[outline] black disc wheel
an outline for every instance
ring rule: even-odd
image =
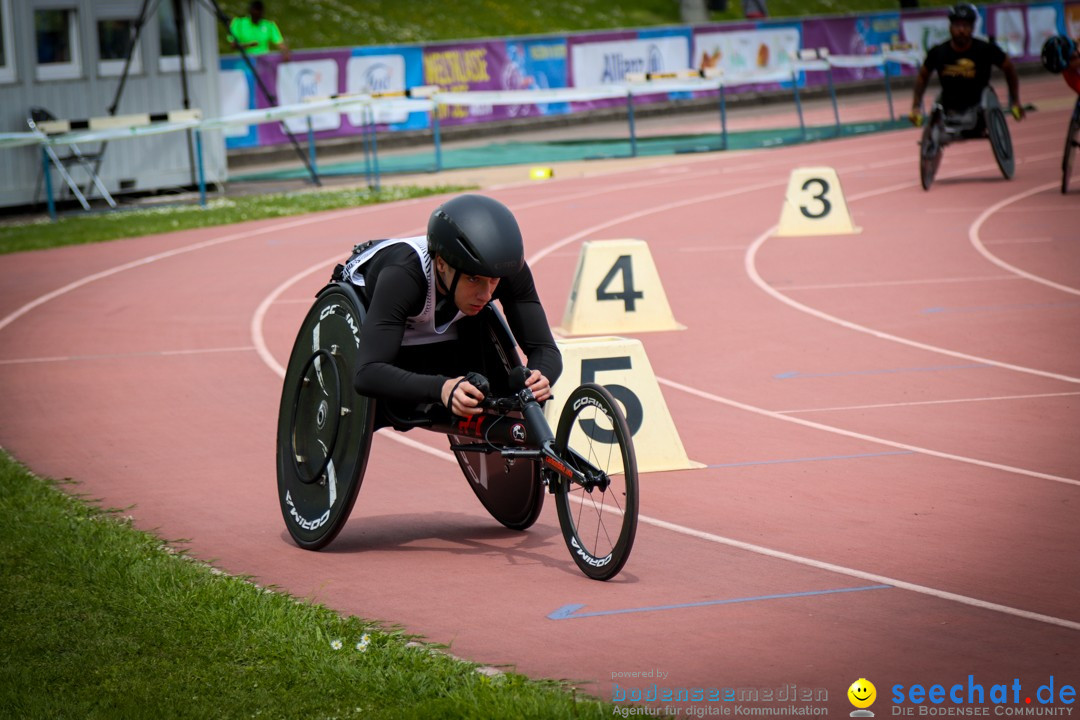
[[[534,524],[542,510],[545,491],[536,461],[518,459],[509,465],[498,453],[485,453],[465,451],[454,451],[460,467],[470,486],[481,503],[493,518],[506,527],[515,530],[525,530]],[[449,435],[451,444],[468,443],[470,439]],[[521,424],[522,420],[508,417],[503,421]]]
[[[374,420],[374,402],[354,391],[351,384],[359,342],[359,332],[364,312],[352,290],[339,286],[332,286],[321,293],[302,323],[287,366],[279,411],[277,435],[277,478],[279,502],[288,531],[298,546],[312,550],[320,549],[334,539],[347,521],[361,484],[369,452]]]
[[[987,131],[995,159],[1002,174],[1006,179],[1011,179],[1015,171],[1015,161],[1010,134],[1003,111],[999,107],[989,108],[986,114]]]
[[[1080,145],[1080,103],[1077,108],[1073,113],[1066,140],[1062,164],[1062,173],[1061,192],[1067,195],[1074,164],[1075,157],[1078,145]]]
[[[635,538],[638,515],[638,485],[637,468],[631,433],[621,410],[609,391],[598,384],[579,385],[569,396],[560,416],[554,445],[561,460],[585,476],[584,482],[570,481],[554,470],[549,470],[563,536],[577,565],[589,578],[607,581],[620,571],[628,559]]]
[[[933,182],[941,162],[943,151],[941,140],[942,129],[939,117],[935,115],[930,118],[924,127],[920,147],[920,175],[921,185],[924,190],[929,190]]]

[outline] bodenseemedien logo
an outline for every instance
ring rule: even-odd
[[[856,709],[850,713],[850,717],[874,717],[874,713],[868,709],[875,701],[877,696],[875,686],[871,682],[864,678],[860,678],[849,686],[847,693],[848,698],[851,703]]]

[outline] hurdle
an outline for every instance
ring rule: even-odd
[[[31,131],[39,140],[42,148],[42,171],[49,215],[54,222],[57,218],[55,195],[51,178],[50,165],[55,166],[85,211],[91,210],[88,200],[66,169],[67,158],[61,158],[55,151],[54,146],[63,145],[72,148],[72,158],[78,161],[90,176],[90,180],[111,208],[117,208],[117,203],[102,182],[96,170],[78,148],[77,143],[95,140],[94,133],[102,133],[103,137],[118,134],[122,137],[127,133],[135,134],[139,128],[193,129],[198,150],[197,165],[197,180],[200,190],[200,206],[205,207],[205,179],[201,139],[197,125],[202,119],[201,109],[187,109],[158,113],[143,113],[75,119],[35,119],[31,117],[28,121]]]

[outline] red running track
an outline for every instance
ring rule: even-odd
[[[1080,684],[1080,201],[1058,193],[1059,153],[1070,101],[1054,84],[1034,82],[1024,92],[1046,109],[1011,127],[1020,161],[1014,181],[1001,181],[986,142],[949,147],[938,183],[926,194],[918,186],[915,130],[760,152],[674,158],[659,168],[492,190],[517,213],[550,318],[560,319],[582,240],[634,236],[648,241],[676,316],[687,330],[641,336],[689,455],[707,468],[643,475],[638,543],[624,572],[609,584],[590,581],[575,570],[560,536],[552,502],[526,534],[507,531],[485,515],[437,435],[380,435],[352,519],[336,542],[320,554],[299,550],[287,538],[274,491],[274,434],[281,375],[298,323],[333,264],[359,239],[418,233],[437,198],[0,258],[0,396],[5,398],[0,444],[41,474],[78,479],[82,491],[110,506],[131,506],[137,525],[169,538],[190,538],[193,552],[224,569],[358,615],[402,625],[471,660],[573,681],[608,699],[614,687],[824,688],[833,714],[850,712],[845,688],[862,676],[878,685],[877,715],[890,714],[892,685],[1021,682],[1025,694],[1048,682]],[[772,237],[790,169],[814,164],[837,168],[861,234],[818,238]],[[627,676],[654,669],[664,678]]]

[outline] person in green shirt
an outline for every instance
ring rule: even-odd
[[[235,48],[244,50],[250,55],[258,55],[270,52],[272,44],[281,51],[283,60],[288,61],[290,57],[290,51],[276,23],[263,17],[264,13],[264,6],[262,0],[253,0],[249,6],[249,17],[234,17],[229,26],[230,41]]]

